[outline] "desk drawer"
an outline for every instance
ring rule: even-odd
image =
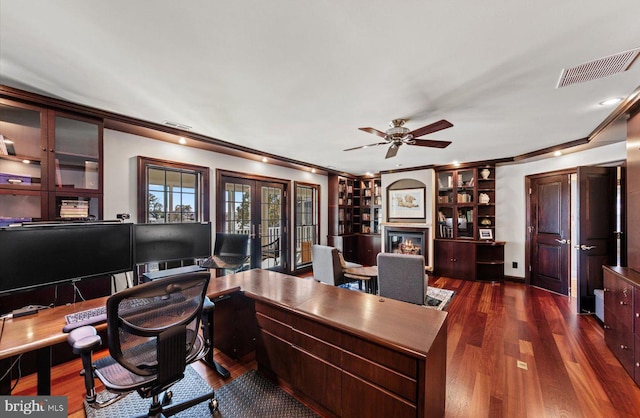
[[[374,343],[369,342],[357,337],[345,334],[342,340],[342,347],[346,350],[358,356],[368,359],[372,362],[386,367],[408,377],[413,380],[417,380],[418,367],[416,358],[406,355]]]
[[[293,344],[303,350],[311,354],[336,366],[341,366],[342,350],[338,347],[316,337],[299,331],[295,329],[293,331]]]
[[[290,326],[292,321],[292,316],[290,312],[267,304],[256,301],[255,304],[255,312],[274,319],[285,324]]]
[[[258,327],[263,329],[280,338],[290,342],[292,341],[292,330],[290,326],[284,323],[274,319],[261,313],[256,313],[256,317],[258,325]]]
[[[348,372],[404,398],[412,403],[417,402],[417,384],[416,380],[382,366],[365,358],[343,351],[342,368]]]

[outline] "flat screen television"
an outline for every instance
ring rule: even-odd
[[[133,269],[132,246],[132,224],[95,222],[97,223],[85,223],[19,226],[0,229],[0,294],[26,290],[38,287],[87,278],[130,271]]]
[[[211,256],[211,244],[212,238],[211,223],[165,223],[161,224],[134,224],[134,264],[139,264],[201,258],[205,258]]]

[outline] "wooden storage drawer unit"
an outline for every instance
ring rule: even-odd
[[[635,382],[640,385],[640,274],[626,268],[605,266],[603,275],[604,283],[604,315],[605,340],[608,346]]]

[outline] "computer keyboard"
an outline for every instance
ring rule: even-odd
[[[106,312],[106,306],[101,306],[99,307],[76,312],[66,315],[65,319],[67,323],[63,328],[63,332],[67,333],[77,328],[88,325],[92,325],[105,322],[107,317]]]
[[[66,315],[65,319],[67,323],[63,328],[63,332],[67,333],[77,328],[88,325],[93,325],[106,322],[107,318],[106,311],[106,305],[90,309],[71,313]],[[124,305],[129,309],[134,308],[142,308],[152,302],[152,299],[144,298],[138,299],[131,299],[121,302]]]

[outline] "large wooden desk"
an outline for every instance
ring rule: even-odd
[[[213,299],[225,294],[238,294],[253,301],[258,327],[254,330],[248,329],[237,332],[257,333],[256,356],[260,368],[275,375],[281,383],[291,387],[297,394],[329,415],[342,416],[443,416],[445,408],[447,313],[380,297],[321,284],[310,278],[300,278],[264,270],[252,270],[216,278],[212,277],[206,294]],[[48,394],[50,382],[50,346],[66,341],[67,334],[62,331],[67,313],[91,308],[105,303],[106,297],[42,311],[36,315],[8,320],[0,346],[0,360],[29,351],[38,351],[39,364],[38,394]]]
[[[440,417],[444,415],[446,395],[446,365],[447,313],[370,294],[356,292],[319,283],[310,278],[298,278],[264,270],[252,270],[210,280],[209,297],[222,290],[234,286],[240,288],[243,296],[254,301],[257,324],[256,358],[261,369],[274,374],[280,382],[291,388],[296,394],[320,409],[328,416],[395,416]]]

